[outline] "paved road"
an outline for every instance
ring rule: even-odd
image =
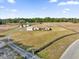
[[[5,47],[7,48],[1,48],[0,51],[0,59],[16,59],[16,54],[12,49]]]
[[[79,59],[79,39],[77,40],[70,45],[60,58],[61,59]]]
[[[13,49],[19,54],[25,58],[26,59],[40,59],[38,56],[26,51],[23,49],[19,47],[12,42],[8,42],[8,46],[9,46]]]

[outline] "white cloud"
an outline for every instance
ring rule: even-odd
[[[49,2],[57,2],[59,0],[49,0]]]
[[[63,11],[64,14],[68,13],[70,10],[69,8],[65,8]]]
[[[70,11],[70,10],[71,9],[67,8],[63,10]]]
[[[61,2],[57,5],[59,6],[66,5],[79,5],[79,1],[77,1],[71,0],[73,1]]]
[[[17,12],[17,10],[15,9],[11,9],[11,12]]]
[[[9,2],[7,3],[12,3],[12,4],[16,3],[16,0],[6,0]]]
[[[0,9],[6,8],[4,6],[0,6]]]

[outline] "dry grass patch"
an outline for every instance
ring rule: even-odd
[[[58,41],[53,44],[49,47],[39,53],[39,55],[45,59],[59,59],[62,54],[69,45],[76,40],[79,39],[79,34],[75,35],[69,36]]]
[[[34,46],[31,48],[38,48],[42,46],[55,39],[58,37],[68,34],[73,33],[72,31],[64,29],[64,28],[56,26],[54,26],[53,28],[52,26],[52,31],[36,31],[28,32],[23,30],[25,29],[22,30],[21,28],[21,32],[19,29],[15,30],[14,29],[12,30],[7,31],[2,33],[2,34],[6,35],[12,32],[13,32],[11,35],[13,40],[16,42],[20,43],[27,46]],[[74,36],[70,36],[62,39],[63,40],[58,41],[47,48],[39,53],[39,55],[45,59],[59,59],[59,58],[63,52],[68,46],[70,43],[74,41],[74,40],[79,38],[79,35],[72,35]]]
[[[30,32],[22,31],[18,31],[12,34],[12,36],[14,40],[15,41],[23,44],[24,45],[35,46],[32,48],[37,48],[42,46],[47,43],[58,37],[62,36],[69,33],[73,33],[72,32],[68,30],[58,31],[57,29],[61,29],[62,30],[62,28],[60,27],[54,27],[52,31],[34,31]],[[57,30],[57,31],[56,32],[56,30]]]

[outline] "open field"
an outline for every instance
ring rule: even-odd
[[[72,33],[72,31],[69,31],[69,30],[63,30],[63,31],[57,30],[57,28],[59,29],[61,29],[60,27],[54,27],[54,30],[51,31],[33,31],[33,32],[18,31],[16,33],[13,33],[12,37],[14,38],[14,41],[24,44],[25,45],[33,46],[33,47],[37,48],[44,45],[45,44],[49,42],[53,39],[54,39],[63,35],[65,35],[65,34]],[[63,28],[62,29],[63,29]],[[56,30],[55,29],[56,29]],[[57,31],[56,30],[57,30]],[[61,33],[60,33],[61,32]]]
[[[45,59],[59,59],[62,54],[65,50],[71,43],[77,39],[79,39],[79,34],[75,35],[74,35],[61,39],[61,40],[56,42],[52,45],[39,53],[42,57],[45,57]]]
[[[31,46],[32,48],[36,49],[42,46],[43,46],[49,42],[57,38],[58,37],[62,36],[67,34],[74,33],[73,31],[66,29],[58,25],[63,25],[67,27],[68,28],[75,30],[77,30],[77,29],[79,26],[78,22],[77,24],[69,23],[44,23],[39,25],[38,23],[38,26],[45,26],[43,25],[48,26],[49,26],[53,29],[50,31],[37,31],[27,32],[25,28],[19,29],[19,28],[15,30],[15,29],[4,32],[1,32],[0,34],[5,35],[10,34],[8,33],[12,33],[11,36],[14,41],[22,44],[27,46]],[[74,41],[77,39],[79,39],[79,34],[75,34],[77,35],[72,35],[64,38],[56,42],[45,49],[38,54],[38,55],[44,59],[59,59],[59,58],[67,47]],[[35,24],[34,26],[36,26]]]
[[[0,25],[0,32],[2,32],[7,31],[16,27],[17,27],[17,25],[9,24],[5,25]]]
[[[79,32],[79,23],[60,23],[62,24],[58,23],[53,24],[59,26],[66,28],[73,30],[71,31]]]

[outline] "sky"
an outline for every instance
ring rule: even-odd
[[[26,18],[31,18],[40,17],[44,18],[45,17],[60,18],[65,18],[63,17],[68,18],[79,18],[79,0],[0,0],[0,18],[19,18],[17,17],[23,18],[21,17]]]

